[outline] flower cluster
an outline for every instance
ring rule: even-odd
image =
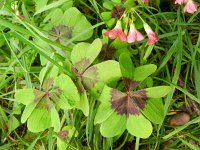
[[[198,4],[196,3],[192,0],[175,0],[175,4],[179,4],[180,5],[185,3],[184,10],[184,12],[191,13],[191,14],[197,11]]]
[[[149,4],[149,0],[142,0],[143,3]]]
[[[136,29],[134,23],[132,23],[130,24],[130,28],[128,33],[124,32],[121,26],[121,21],[119,20],[116,25],[113,29],[108,31],[104,33],[104,35],[109,37],[109,38],[113,40],[113,39],[120,38],[118,39],[122,42],[134,43],[133,42],[141,41],[145,38],[144,37],[141,32]],[[151,45],[155,44],[158,40],[158,36],[156,34],[147,23],[144,23],[144,29],[148,37],[148,41],[149,45]]]

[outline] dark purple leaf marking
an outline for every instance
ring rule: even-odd
[[[123,14],[125,10],[125,8],[118,6],[114,6],[116,7],[113,7],[111,14],[112,18],[119,19],[120,19]]]
[[[109,44],[104,44],[102,47],[101,51],[99,55],[99,58],[102,60],[111,60],[116,50],[114,47],[110,46],[107,45]]]
[[[42,91],[36,90],[34,90],[35,100],[34,98],[34,103],[38,103],[36,108],[47,109],[49,112],[52,107],[54,101],[55,103],[59,100],[61,95],[63,91],[58,87],[52,87],[54,81],[53,78],[48,78],[50,79],[45,80],[45,82],[44,82]]]
[[[34,101],[33,102],[33,103],[37,103],[45,96],[45,92],[42,93],[42,91],[34,90],[33,90],[35,97]]]
[[[60,98],[61,95],[63,91],[57,87],[52,88],[54,89],[49,93],[49,98],[56,103]]]
[[[119,115],[123,115],[125,114],[126,116],[133,115],[139,115],[140,113],[140,109],[143,110],[147,100],[146,92],[143,90],[142,90],[135,92],[131,92],[123,93],[115,89],[114,88],[111,92],[111,105],[112,109],[114,109]]]
[[[50,101],[49,97],[45,96],[40,100],[40,101],[36,107],[36,108],[41,109],[48,110],[46,111],[50,112],[53,105],[54,104]]]
[[[78,62],[75,64],[74,65],[74,69],[72,70],[75,74],[76,76],[81,78],[82,80],[82,75],[87,67],[89,66],[91,62],[90,61],[88,58],[84,58],[82,59]],[[82,72],[77,72],[81,70],[82,70]]]
[[[123,81],[126,89],[128,91],[133,91],[140,83],[140,82],[132,80],[133,79],[130,79],[123,77]]]
[[[87,76],[83,77],[83,81],[84,85],[87,89],[93,89],[91,88],[95,87],[96,84],[99,80],[98,73],[97,69],[98,71],[97,67],[94,66],[90,67],[87,71]]]
[[[54,82],[54,79],[52,78],[48,78],[48,79],[44,81],[42,88],[44,92],[46,92],[50,90]]]
[[[69,27],[64,25],[58,25],[60,26],[53,27],[52,31],[53,35],[50,36],[50,39],[54,40],[52,41],[60,42],[60,40],[62,40],[64,38],[70,39],[72,35],[72,28]]]
[[[126,0],[121,0],[122,3],[126,2]]]
[[[130,95],[133,100],[137,105],[139,108],[143,110],[148,99],[147,95],[145,90],[141,90],[131,93],[131,95]]]
[[[69,132],[67,131],[60,131],[58,134],[61,139],[66,140],[67,140],[67,139]]]

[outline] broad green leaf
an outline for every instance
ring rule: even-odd
[[[64,128],[63,126],[62,132],[61,130],[58,134],[57,141],[57,146],[59,150],[63,150],[67,149],[68,145],[68,141],[74,136],[77,137],[78,134],[76,128],[72,126],[65,126]]]
[[[89,68],[85,71],[83,75],[83,79],[84,85],[85,85],[87,89],[91,89],[96,86],[95,85],[97,82],[110,83],[110,82],[118,80],[121,76],[121,72],[120,70],[119,63],[115,61],[111,60],[110,60],[103,62],[93,66]]]
[[[87,49],[85,57],[89,59],[91,63],[93,62],[100,52],[102,47],[102,43],[100,39],[98,38],[96,39],[91,43]]]
[[[134,68],[132,61],[129,54],[125,53],[124,53],[120,55],[119,61],[121,72],[123,77],[125,77],[129,79],[132,79],[133,78]]]
[[[63,109],[70,109],[76,106],[80,100],[80,98],[77,88],[69,76],[62,74],[60,76],[56,77],[54,83],[54,87],[58,87],[61,91],[60,99],[58,100],[54,100],[57,101],[58,106]]]
[[[116,46],[113,44],[111,44],[111,46],[114,45],[113,46],[116,50],[115,54],[114,52],[114,57],[118,59],[119,59],[119,58],[122,53],[126,53],[126,54],[131,56],[133,54],[128,50],[127,46],[125,47],[120,48],[116,48],[117,46],[121,46],[117,44]],[[119,39],[117,39],[112,42],[118,41],[116,43],[120,42],[118,40]],[[124,43],[123,42],[123,44],[124,44]]]
[[[86,91],[84,91],[84,92],[80,94],[80,100],[77,106],[76,107],[80,109],[81,109],[85,116],[88,116],[89,114],[89,100],[88,100]]]
[[[101,105],[99,106],[94,120],[94,124],[99,124],[103,122],[114,113],[114,109],[111,109],[111,104],[107,103],[108,104],[101,103],[103,104],[99,104]]]
[[[126,127],[126,117],[125,115],[121,116],[116,113],[113,113],[108,119],[101,124],[100,131],[103,136],[109,138],[109,137],[113,137],[119,135],[120,135],[125,131]]]
[[[27,124],[28,130],[32,132],[40,132],[45,130],[51,127],[51,118],[48,111],[45,109],[41,109],[41,110],[36,108],[36,110],[35,108],[31,115],[28,119]]]
[[[152,64],[148,64],[148,65],[141,66],[136,68],[135,69],[133,76],[133,79],[136,81],[142,81],[148,77],[150,75],[155,72],[157,68],[156,65]]]
[[[13,105],[12,114],[20,115],[21,113],[21,107],[22,109],[21,105],[18,105],[20,104],[16,101],[12,103],[14,104]]]
[[[135,22],[134,20],[134,23],[137,29],[139,29],[143,28],[143,22],[140,18],[139,16],[136,20]]]
[[[114,24],[115,26],[116,20],[113,18],[109,19],[111,20],[105,21],[105,22],[108,27],[111,28],[113,27]]]
[[[27,105],[34,102],[35,100],[35,102],[41,98],[42,96],[43,98],[44,92],[34,89],[18,89],[15,94],[15,99],[19,102],[25,105]]]
[[[57,137],[57,148],[58,148],[58,150],[66,150],[69,144],[68,144],[68,142],[65,140],[65,138],[61,139],[61,137]],[[65,132],[68,132],[68,131],[65,131]],[[62,132],[62,131],[61,131]],[[64,132],[64,131],[63,132]]]
[[[34,92],[34,89],[18,89],[15,94],[15,99],[19,102],[25,105],[27,105],[34,101],[34,100],[36,96]]]
[[[64,12],[63,18],[60,19],[62,19],[62,23],[63,23],[69,27],[73,27],[77,22],[81,20],[83,16],[79,10],[75,7],[72,7],[70,8]]]
[[[41,7],[36,11],[34,15],[36,15],[43,12],[53,8],[55,8],[62,5],[63,4],[69,2],[71,2],[71,0],[58,0],[60,1],[56,1],[52,3]]]
[[[120,0],[112,0],[112,2],[119,4],[121,4],[122,1]]]
[[[59,72],[59,68],[56,66],[47,66],[43,68],[42,68],[39,75],[39,79],[42,84],[44,82],[42,81],[49,79],[50,78],[54,79],[58,74]]]
[[[106,104],[108,104],[110,99],[111,99],[112,96],[111,93],[112,88],[109,87],[105,85],[101,93],[100,97],[98,97],[98,99],[101,103]]]
[[[68,138],[71,139],[73,137],[77,137],[78,135],[78,131],[74,126],[70,125],[66,126],[65,125],[62,129],[62,131],[68,131]]]
[[[149,87],[153,87],[153,79],[151,77],[147,77],[149,78],[146,78],[146,86]]]
[[[71,59],[72,63],[74,66],[79,72],[80,73],[82,73],[85,69],[86,67],[84,66],[88,66],[86,65],[90,63],[89,61],[88,63],[89,59],[87,60],[87,54],[86,56],[87,50],[90,45],[89,43],[84,43],[82,42],[77,44],[73,47],[73,49],[71,53]]]
[[[157,87],[153,87],[145,89],[146,93],[149,98],[160,98],[165,96],[170,92],[172,88],[169,86],[155,86]]]
[[[21,118],[21,122],[23,123],[27,122],[26,121],[29,117],[33,111],[36,107],[39,101],[36,101],[38,102],[28,104],[25,108],[22,114]]]
[[[51,121],[51,126],[54,127],[54,131],[56,132],[60,131],[60,127],[61,127],[60,123],[60,119],[57,111],[55,107],[54,106],[53,104],[52,107],[50,111]]]
[[[120,49],[126,50],[125,49],[128,51],[121,51],[121,53],[119,54],[125,53],[131,54],[127,48],[128,47],[128,43],[126,42],[122,43],[118,38],[114,40],[111,44],[111,46],[119,50]],[[121,55],[119,55],[119,56],[120,56]]]
[[[60,22],[60,18],[57,16],[62,16],[63,14],[63,13],[62,9],[58,8],[55,9],[51,11],[51,12],[47,14],[43,21],[45,24],[48,20],[49,21],[55,25],[59,23]]]
[[[65,3],[61,6],[62,10],[66,10],[73,6],[73,0],[70,0],[66,3]]]
[[[29,130],[29,131],[34,132],[40,132],[45,130],[51,127],[51,117],[50,113],[52,105],[53,105],[51,101],[47,98],[49,97],[44,97],[38,104],[36,108],[34,109],[29,117],[27,122],[27,126]]]
[[[65,30],[61,30],[57,29],[57,32],[55,32],[56,37],[55,37],[51,34],[48,35],[55,41],[57,41],[57,39],[59,39],[58,41],[63,45],[67,46],[70,42],[68,44],[69,39],[73,39],[73,41],[83,41],[89,39],[93,34],[93,28],[91,24],[86,18],[77,8],[73,7],[72,7],[68,9],[62,9],[57,8],[51,12],[51,16],[50,14],[44,19],[49,22],[44,26],[44,29],[48,31],[52,29],[52,32],[50,33],[54,33],[54,29],[60,26],[62,26],[66,29]],[[68,0],[69,4],[73,0]],[[62,14],[62,10],[67,10],[63,13]]]
[[[71,60],[76,69],[81,73],[87,68],[88,68],[98,55],[100,53],[102,45],[102,43],[100,39],[95,39],[97,40],[94,40],[92,44],[82,43],[80,43],[75,46],[74,47],[71,54]]]
[[[164,115],[164,107],[162,101],[162,99],[160,98],[156,99],[150,98],[149,100],[148,98],[147,104],[145,106],[144,110],[142,112],[148,119],[154,123],[158,124],[162,123]]]
[[[41,8],[45,6],[47,4],[48,0],[34,0],[36,7],[36,11],[37,11]]]
[[[78,21],[73,28],[72,33],[72,37],[79,37],[74,40],[76,41],[82,41],[88,39],[93,35],[93,31],[92,26],[89,21],[85,19],[87,18],[82,17],[81,20]],[[79,34],[83,32],[86,32],[82,34]],[[87,32],[84,31],[88,30],[87,31]]]
[[[65,25],[71,28],[73,28],[72,33],[72,37],[74,37],[78,35],[80,36],[74,40],[76,41],[82,41],[87,39],[91,37],[93,33],[93,30],[92,29],[87,32],[80,35],[79,34],[85,30],[90,28],[93,26],[88,21],[84,15],[76,8],[74,7],[72,7],[70,8],[64,12],[64,13],[61,19],[61,24]]]
[[[13,115],[9,118],[8,123],[8,128],[9,126],[8,130],[8,134],[9,134],[13,131],[18,127],[20,126],[20,123],[14,115]]]
[[[114,7],[112,3],[109,1],[103,3],[103,7],[109,10],[112,10],[113,6]]]
[[[143,138],[147,138],[151,135],[153,128],[152,130],[152,126],[149,120],[147,120],[143,115],[139,115],[133,116],[135,115],[129,115],[127,121],[126,127],[129,133],[137,137]]]
[[[107,21],[111,19],[111,12],[103,12],[101,13],[103,20]]]
[[[124,3],[125,7],[127,4],[130,8],[130,5],[134,6],[132,5],[134,4],[132,0],[128,0],[124,1]]]

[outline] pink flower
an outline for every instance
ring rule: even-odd
[[[187,0],[176,0],[175,3],[175,4],[179,4],[180,5],[184,3],[187,3]]]
[[[141,34],[142,33],[137,30],[136,29],[133,23],[132,25],[131,23],[129,32],[127,36],[127,41],[128,43],[132,43],[138,41],[140,41],[144,39],[143,35]]]
[[[192,14],[193,13],[197,11],[198,4],[196,3],[192,0],[188,0],[188,1],[185,6],[184,8],[184,12],[187,12]]]
[[[148,41],[149,45],[153,45],[154,44],[159,40],[157,35],[156,34],[151,28],[148,24],[145,23],[144,26],[145,32],[146,32],[148,37]]]
[[[142,0],[142,2],[148,4],[149,2],[149,0]]]
[[[126,35],[123,31],[121,27],[121,23],[119,20],[116,25],[113,29],[108,31],[104,33],[104,36],[108,36],[109,38],[113,40],[114,39],[119,38],[121,42],[126,42]]]

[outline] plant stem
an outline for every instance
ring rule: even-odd
[[[139,143],[140,139],[141,138],[137,137],[136,138],[135,150],[139,150]]]

